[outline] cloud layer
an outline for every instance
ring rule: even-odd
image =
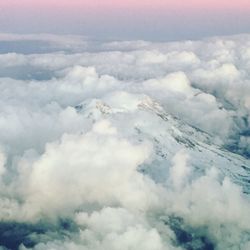
[[[0,54],[0,88],[1,92],[0,109],[0,233],[0,241],[3,249],[55,249],[122,250],[135,249],[156,250],[179,249],[233,249],[237,247],[246,250],[250,247],[249,195],[250,153],[250,85],[249,78],[250,56],[250,37],[246,35],[223,38],[213,38],[201,41],[187,41],[171,43],[153,43],[141,41],[107,42],[93,42],[83,37],[33,36],[22,36],[1,34],[0,42],[12,41],[16,43],[39,40],[48,44],[43,53],[13,51],[13,47],[7,48],[8,53]]]

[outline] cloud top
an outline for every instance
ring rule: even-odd
[[[46,49],[46,53],[10,53],[0,54],[0,139],[0,244],[3,249],[37,250],[50,249],[122,250],[215,249],[219,250],[240,248],[246,250],[250,247],[249,195],[250,149],[250,84],[249,79],[250,55],[249,51],[250,39],[249,35],[221,38],[212,38],[200,41],[189,41],[166,43],[154,43],[142,41],[92,41],[83,37],[37,36],[6,35],[0,35],[0,41],[19,41],[42,40],[48,42],[57,52]]]

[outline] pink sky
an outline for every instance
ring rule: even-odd
[[[152,7],[156,8],[185,9],[212,9],[216,10],[231,9],[245,10],[246,8],[250,10],[250,0],[136,0],[138,1],[132,0],[0,0],[0,7],[17,8],[30,8],[39,7],[49,8],[53,7],[64,8],[85,8],[89,7],[94,8],[135,8],[133,9]]]
[[[93,36],[143,39],[190,39],[214,35],[245,33],[250,33],[250,0],[0,0],[0,32],[34,33],[57,33],[80,34]]]

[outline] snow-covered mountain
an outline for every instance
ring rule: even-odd
[[[229,151],[222,145],[218,144],[212,136],[196,127],[192,126],[168,113],[164,109],[160,104],[149,97],[145,95],[135,95],[124,92],[118,92],[109,97],[103,99],[93,99],[85,101],[76,106],[76,110],[94,124],[99,121],[105,119],[109,120],[118,130],[121,135],[136,143],[144,141],[149,141],[153,146],[153,156],[152,162],[140,166],[140,171],[147,174],[157,182],[168,185],[169,173],[172,157],[179,151],[183,149],[190,155],[189,163],[193,170],[194,174],[193,178],[203,175],[207,169],[213,166],[219,169],[223,177],[227,176],[242,187],[245,193],[250,193],[250,184],[249,180],[250,166],[250,160],[247,158]],[[131,100],[128,102],[123,100]]]

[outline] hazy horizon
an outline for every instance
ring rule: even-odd
[[[2,0],[0,2],[0,32],[25,34],[30,33],[76,34],[89,36],[98,39],[108,38],[113,39],[140,39],[154,41],[165,41],[189,39],[198,39],[211,36],[224,35],[231,35],[250,32],[250,2],[243,0],[226,2],[221,0],[218,4],[216,1],[198,1],[192,0],[183,2],[170,0],[164,1],[138,1],[135,3],[132,1],[120,1],[105,0],[100,3],[99,1],[79,1],[75,0],[71,1],[43,1],[39,0],[35,2],[26,0],[12,0],[7,2]]]

